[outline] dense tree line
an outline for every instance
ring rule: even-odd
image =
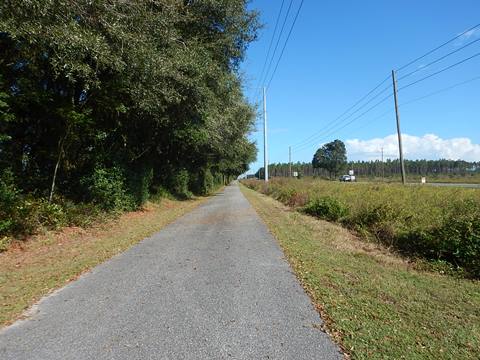
[[[257,14],[247,9],[247,0],[141,0],[131,1],[109,0],[87,1],[61,0],[5,0],[0,3],[0,190],[5,193],[0,199],[5,205],[15,193],[53,200],[68,198],[75,202],[92,202],[106,208],[138,206],[153,192],[166,190],[182,195],[207,192],[216,184],[245,172],[256,155],[255,145],[246,137],[253,128],[255,111],[242,94],[239,67],[249,43],[255,39],[258,28]]]
[[[419,176],[448,176],[452,175],[459,176],[463,176],[474,173],[480,173],[480,162],[469,162],[461,160],[448,160],[442,159],[440,160],[405,160],[405,166],[407,174]],[[352,161],[348,162],[346,168],[354,170],[357,176],[372,177],[391,177],[400,175],[400,164],[398,159],[388,159],[382,163],[380,160],[372,161]],[[312,163],[304,163],[298,162],[291,165],[292,170],[300,173],[305,176],[316,176],[329,177],[330,175],[327,170],[313,167]],[[275,163],[269,165],[269,174],[273,177],[285,177],[289,175],[289,163]],[[255,176],[259,178],[263,178],[263,167],[256,172]]]

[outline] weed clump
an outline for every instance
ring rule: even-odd
[[[303,212],[329,221],[338,221],[348,215],[349,211],[347,206],[338,200],[332,197],[326,196],[328,197],[315,198],[309,201],[305,207],[303,208]]]

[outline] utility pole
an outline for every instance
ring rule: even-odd
[[[267,183],[269,178],[268,173],[268,159],[267,128],[267,115],[266,94],[266,89],[267,88],[263,87],[263,101],[264,129],[264,179]]]
[[[392,75],[393,87],[395,107],[397,131],[399,148],[399,153],[401,168],[402,183],[404,184],[406,183],[406,179],[404,161],[403,156],[402,139],[400,125],[400,116],[398,108],[398,95],[396,75],[395,70],[392,70]]]
[[[291,146],[289,146],[289,177],[292,177],[292,167],[291,152]]]

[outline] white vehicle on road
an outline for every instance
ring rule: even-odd
[[[339,181],[344,182],[355,182],[356,180],[354,175],[342,175],[339,179]]]

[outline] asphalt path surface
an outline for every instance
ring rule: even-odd
[[[338,348],[320,328],[322,322],[285,260],[282,252],[268,230],[240,191],[235,183],[196,209],[124,253],[109,260],[41,301],[29,311],[28,317],[0,331],[0,359],[63,359],[312,359],[342,359]]]

